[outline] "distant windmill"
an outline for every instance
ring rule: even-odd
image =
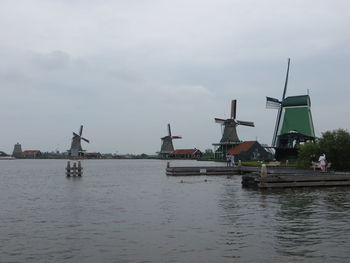
[[[275,98],[267,97],[266,108],[278,109],[277,119],[276,121],[272,143],[272,147],[275,148],[275,156],[276,160],[293,159],[297,158],[297,147],[300,143],[315,139],[315,135],[311,112],[311,103],[309,95],[292,96],[286,97],[290,63],[290,59],[288,59],[287,72],[281,101]]]
[[[169,123],[168,126],[168,135],[164,137],[161,138],[162,143],[160,152],[159,154],[163,157],[167,157],[170,153],[174,151],[174,148],[172,140],[175,139],[180,139],[183,137],[179,136],[172,136],[171,132],[171,128]]]
[[[225,120],[223,119],[215,118],[215,122],[220,124],[224,126],[223,134],[220,143],[240,143],[240,141],[237,134],[236,127],[239,125],[254,127],[254,122],[241,121],[237,120],[236,119],[236,110],[237,102],[236,100],[232,100],[231,105],[231,116],[230,118]]]
[[[89,140],[83,137],[82,138],[83,125],[81,125],[80,128],[79,134],[78,134],[74,132],[73,131],[73,135],[71,147],[69,151],[69,155],[73,157],[75,157],[82,156],[84,152],[81,145],[81,140],[83,140],[88,143],[89,143]]]

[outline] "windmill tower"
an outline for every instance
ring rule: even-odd
[[[232,100],[231,105],[231,115],[229,119],[223,119],[215,118],[215,122],[220,124],[224,127],[222,137],[219,144],[212,144],[217,147],[219,148],[216,149],[216,153],[221,153],[222,157],[226,154],[227,150],[228,150],[234,146],[241,143],[241,142],[238,137],[236,128],[239,125],[254,127],[254,123],[252,122],[236,120],[236,114],[237,100]]]
[[[287,86],[288,82],[290,62],[290,58],[289,57],[285,82],[281,101],[275,98],[267,97],[266,108],[278,109],[278,112],[275,127],[272,143],[272,147],[275,148],[275,158],[279,160],[296,159],[298,154],[297,147],[300,143],[316,139],[311,112],[311,103],[309,95],[303,95],[286,97]]]
[[[164,137],[161,138],[162,143],[160,152],[159,153],[162,158],[166,158],[168,157],[170,153],[174,151],[174,148],[172,140],[175,139],[180,139],[183,137],[179,136],[172,136],[171,133],[171,128],[169,123],[168,125],[168,135]]]
[[[82,156],[83,156],[84,152],[81,145],[81,140],[83,140],[88,143],[89,143],[89,140],[83,137],[82,138],[83,125],[81,125],[80,128],[79,134],[78,134],[74,132],[73,131],[73,135],[71,147],[69,151],[69,156],[75,157]]]

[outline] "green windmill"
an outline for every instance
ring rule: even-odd
[[[311,103],[309,95],[303,95],[286,97],[287,86],[289,73],[290,59],[288,59],[288,64],[286,77],[282,99],[281,101],[275,98],[267,97],[266,107],[269,108],[278,109],[278,113],[273,137],[272,146],[275,150],[275,156],[276,160],[287,160],[296,159],[298,154],[298,145],[308,141],[313,141],[315,138],[315,134],[311,112]]]

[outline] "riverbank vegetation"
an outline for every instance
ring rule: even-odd
[[[298,164],[299,166],[305,168],[309,168],[312,162],[317,162],[320,155],[324,153],[326,156],[327,162],[332,164],[330,169],[340,171],[350,171],[350,163],[349,159],[350,155],[350,133],[346,130],[342,129],[338,129],[333,131],[328,131],[322,134],[322,137],[318,139],[314,142],[309,142],[302,145],[299,147]]]

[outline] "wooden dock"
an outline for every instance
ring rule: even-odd
[[[267,166],[258,167],[250,166],[236,166],[232,167],[220,166],[202,166],[180,167],[171,167],[168,162],[166,170],[166,176],[221,176],[242,175],[242,187],[250,187],[263,189],[276,188],[301,187],[339,186],[350,186],[350,173],[346,172],[326,172],[310,170],[304,170],[293,167]]]
[[[236,166],[232,167],[220,166],[206,166],[184,167],[171,167],[168,165],[166,169],[166,175],[169,176],[204,176],[202,175],[211,176],[225,176],[236,175],[251,172],[256,172],[258,171],[258,167],[248,166]]]
[[[336,186],[350,186],[350,173],[340,172],[325,172],[309,170],[301,170],[297,169],[285,170],[275,171],[277,170],[268,171],[268,168],[267,173],[262,171],[244,175],[242,177],[242,187],[251,187],[263,189],[276,188],[304,187]]]

